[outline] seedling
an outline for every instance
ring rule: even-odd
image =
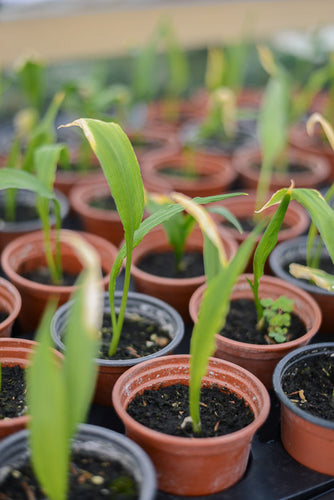
[[[266,323],[269,340],[270,344],[272,339],[273,343],[282,343],[287,341],[288,329],[291,323],[291,313],[293,310],[294,301],[285,296],[281,296],[275,300],[268,298],[261,299],[261,304],[263,308],[263,322]]]
[[[52,190],[54,181],[57,162],[62,154],[66,154],[66,150],[62,144],[56,144],[58,145],[42,146],[35,151],[36,175],[21,170],[6,168],[0,169],[0,189],[26,189],[36,193],[36,207],[41,220],[44,237],[46,259],[52,280],[56,284],[60,282],[62,273],[59,234],[61,223],[61,209],[59,201]],[[57,237],[56,242],[55,255],[53,255],[50,238],[50,201],[52,201],[55,218],[55,226]]]
[[[27,370],[27,394],[29,414],[29,440],[34,471],[45,493],[50,500],[65,500],[67,497],[69,466],[71,451],[71,437],[77,432],[77,425],[85,420],[94,391],[97,369],[95,361],[99,345],[99,332],[102,316],[102,302],[101,275],[99,258],[94,248],[75,233],[63,235],[64,240],[73,247],[83,264],[83,270],[77,282],[78,287],[72,298],[70,314],[64,339],[66,347],[64,364],[56,363],[49,333],[50,321],[55,309],[55,304],[49,305],[38,330],[37,337],[38,343],[33,353],[31,366]]]
[[[123,225],[125,242],[118,254],[111,270],[109,286],[109,295],[113,335],[109,349],[109,357],[115,353],[119,340],[124,320],[127,298],[129,289],[132,253],[133,250],[147,233],[156,226],[168,220],[183,210],[182,206],[174,203],[166,205],[146,219],[142,220],[144,212],[144,189],[139,166],[134,151],[128,138],[120,126],[115,123],[82,118],[64,127],[77,126],[81,128],[100,162]],[[118,314],[116,314],[114,296],[116,285],[116,279],[120,271],[125,257],[126,257],[122,298]],[[202,198],[196,198],[195,201],[200,204],[207,204],[223,199],[225,195]]]

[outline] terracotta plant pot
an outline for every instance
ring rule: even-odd
[[[236,173],[231,167],[229,160],[213,156],[204,152],[196,152],[194,158],[192,159],[194,172],[197,176],[193,178],[181,177],[179,173],[187,166],[189,160],[180,150],[173,153],[151,157],[145,163],[142,173],[144,185],[148,192],[153,192],[169,194],[172,191],[181,192],[191,197],[200,196],[208,196],[217,194],[221,194],[229,189],[236,178]],[[161,171],[166,168],[175,171],[175,175],[166,174]]]
[[[14,366],[18,365],[23,369],[27,367],[29,363],[29,359],[33,348],[36,344],[36,342],[26,339],[10,338],[0,338],[0,362],[1,366]],[[21,416],[0,420],[0,439],[5,437],[26,427],[28,420],[28,415],[23,415]],[[63,357],[59,352],[54,351],[58,359],[62,359]]]
[[[76,168],[72,167],[69,169],[62,169],[58,168],[56,174],[54,186],[57,189],[67,196],[69,196],[71,190],[75,185],[79,184],[90,185],[96,182],[100,181],[104,179],[104,175],[97,158],[95,155],[92,155],[91,164],[88,169],[79,168],[79,164]],[[76,165],[78,162],[78,153],[76,149],[73,154],[73,165]]]
[[[259,293],[261,299],[265,297],[276,299],[283,294],[294,301],[294,312],[304,322],[307,332],[299,338],[284,343],[260,345],[240,342],[230,339],[219,334],[216,335],[216,357],[235,363],[250,371],[260,379],[268,389],[272,387],[272,374],[277,363],[288,353],[296,348],[309,343],[319,329],[321,322],[321,311],[314,299],[307,293],[296,287],[278,278],[264,275],[261,279]],[[243,298],[253,300],[253,294],[246,278],[253,280],[253,274],[243,274],[239,279],[233,290],[231,297],[231,301]],[[193,295],[190,301],[190,314],[194,322],[197,322],[198,313],[205,285],[202,285]]]
[[[0,324],[0,337],[10,337],[11,335],[12,329],[14,322],[19,314],[22,304],[21,296],[18,290],[12,283],[5,279],[0,277],[0,311],[8,314],[7,318],[3,320]]]
[[[281,437],[283,445],[286,450],[296,461],[309,468],[323,474],[334,476],[334,424],[333,420],[327,420],[311,414],[305,411],[292,402],[284,392],[282,386],[282,379],[289,372],[298,370],[297,365],[300,361],[305,368],[309,360],[314,357],[318,357],[326,353],[333,357],[334,353],[334,343],[322,343],[302,347],[290,353],[282,359],[275,369],[273,379],[273,383],[274,389],[281,403]]]
[[[99,236],[104,238],[119,247],[124,237],[124,232],[122,223],[117,210],[111,210],[96,208],[90,205],[92,201],[102,199],[110,195],[110,189],[105,180],[100,182],[84,185],[77,185],[71,190],[69,198],[72,207],[79,219],[85,231]]]
[[[104,360],[100,359],[95,359],[99,367],[97,382],[95,391],[94,402],[102,405],[111,406],[111,397],[112,389],[119,376],[132,366],[136,365],[147,359],[152,359],[169,354],[176,348],[183,338],[184,330],[184,325],[182,320],[178,313],[171,307],[162,301],[146,295],[133,292],[130,292],[128,298],[126,309],[127,313],[137,314],[157,321],[168,330],[172,338],[171,342],[156,353],[141,358]],[[69,301],[57,310],[51,322],[51,335],[57,347],[60,351],[64,351],[65,347],[62,341],[62,336],[65,330],[71,306],[71,302]],[[106,313],[110,313],[109,296],[107,292],[104,296],[104,309]],[[120,307],[122,292],[116,292],[115,296],[116,304],[116,308]]]
[[[270,266],[274,275],[309,293],[317,301],[322,313],[322,320],[320,332],[328,333],[332,331],[333,321],[334,297],[334,293],[328,291],[310,283],[305,280],[295,278],[290,274],[288,269],[290,264],[294,262],[300,263],[306,265],[306,258],[307,236],[301,236],[278,244],[270,256],[269,261]],[[325,246],[322,250],[322,257],[330,262],[332,262]]]
[[[278,242],[285,241],[303,234],[307,230],[310,221],[306,210],[298,204],[293,201],[290,203],[284,219],[284,223],[285,227],[281,228],[278,235]],[[249,192],[248,196],[241,196],[229,198],[215,204],[220,204],[229,210],[239,221],[242,225],[242,219],[249,219],[253,217],[255,210],[256,200],[256,196],[254,192]],[[242,234],[233,227],[226,226],[222,226],[227,230],[239,245],[249,236],[249,232],[245,229]],[[264,216],[269,217],[276,211],[277,207],[275,206],[267,209],[263,214]],[[252,272],[253,253],[246,269],[247,272]],[[266,262],[266,273],[270,272],[269,266]],[[261,236],[257,237],[259,241]]]
[[[279,189],[288,187],[293,179],[297,188],[320,188],[328,182],[330,174],[330,167],[327,161],[318,156],[313,156],[305,154],[299,150],[290,147],[287,153],[288,164],[300,168],[295,171],[288,170],[281,173],[277,171],[273,172],[270,181],[269,189],[275,191]],[[240,181],[242,182],[243,187],[249,190],[256,190],[258,184],[262,157],[261,151],[258,147],[253,149],[245,150],[233,158],[232,165],[239,174]]]
[[[138,446],[126,437],[126,436],[105,428],[88,424],[80,424],[78,432],[73,441],[76,449],[83,453],[89,451],[89,456],[98,457],[103,457],[120,462],[133,476],[138,486],[138,500],[154,500],[156,493],[156,477],[154,469],[150,460],[146,453]],[[7,438],[0,443],[0,487],[11,468],[18,467],[23,464],[29,455],[28,431],[22,431]]]
[[[190,278],[167,278],[151,274],[140,269],[140,261],[151,253],[160,252],[173,251],[167,240],[166,234],[162,227],[157,227],[146,235],[141,242],[133,251],[131,270],[136,289],[140,292],[157,297],[165,301],[177,310],[181,315],[185,321],[189,321],[189,301],[191,296],[200,285],[205,282],[205,275],[198,276]],[[185,251],[203,251],[203,238],[201,230],[196,226],[187,241]],[[228,259],[231,259],[237,250],[237,245],[234,239],[224,230],[220,230],[221,236]]]
[[[175,99],[170,101],[166,100],[153,101],[148,104],[147,109],[147,125],[152,128],[162,129],[172,133],[177,133],[184,124],[204,117],[206,113],[206,102],[200,94],[195,94],[194,96],[188,99]]]
[[[6,245],[20,236],[35,231],[42,229],[42,223],[36,212],[36,217],[31,220],[19,222],[7,222],[1,219],[0,242],[0,253]],[[17,190],[17,203],[23,210],[37,207],[36,206],[36,195],[34,192],[26,190]],[[57,196],[61,206],[61,216],[62,220],[65,219],[69,212],[69,203],[67,197],[62,192],[58,191]],[[1,210],[4,210],[5,191],[0,189],[0,202]],[[55,221],[54,214],[51,213],[50,218],[50,225],[54,227]]]
[[[51,297],[57,298],[59,305],[67,301],[74,290],[75,286],[60,286],[37,283],[24,277],[23,274],[41,266],[46,266],[44,247],[43,233],[39,231],[18,238],[6,246],[1,256],[1,263],[3,271],[8,278],[18,289],[22,298],[22,307],[18,319],[23,332],[32,333],[38,325],[46,305]],[[94,246],[100,256],[103,275],[103,287],[107,288],[109,280],[109,274],[114,260],[117,254],[117,248],[109,242],[95,235],[79,232],[81,236]],[[72,247],[62,242],[61,247],[62,262],[64,271],[73,274],[79,274],[82,267]],[[52,233],[52,239],[53,245],[55,240],[54,233]]]
[[[290,132],[289,137],[289,143],[295,148],[300,150],[305,154],[307,154],[320,157],[326,160],[330,166],[330,182],[333,182],[334,178],[334,151],[327,142],[322,142],[318,139],[317,141],[317,136],[309,136],[306,131],[305,125],[299,125],[293,127]]]
[[[207,373],[202,382],[203,386],[217,385],[221,387],[226,387],[239,397],[243,397],[254,413],[255,419],[251,424],[238,431],[220,437],[200,438],[186,438],[164,434],[148,428],[134,420],[126,411],[128,405],[137,394],[141,394],[146,389],[154,389],[179,383],[189,385],[189,355],[175,355],[145,362],[132,368],[120,377],[114,387],[113,394],[114,407],[125,426],[127,436],[134,440],[150,455],[157,472],[159,489],[177,495],[208,495],[225,489],[236,483],[244,474],[247,464],[253,435],[266,419],[269,411],[269,395],[261,382],[246,370],[226,361],[210,358]]]
[[[160,127],[147,125],[146,127],[141,128],[138,130],[131,128],[127,128],[126,132],[134,150],[140,166],[143,169],[146,162],[146,159],[152,156],[171,153],[179,149],[179,145],[177,136],[175,132],[161,128]]]

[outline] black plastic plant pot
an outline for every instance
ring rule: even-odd
[[[121,464],[133,477],[138,488],[138,500],[154,500],[157,487],[155,470],[147,454],[135,443],[125,436],[114,431],[98,426],[87,424],[80,424],[79,431],[72,442],[72,449],[88,456],[101,457],[106,460],[115,460]],[[19,467],[29,458],[28,435],[29,431],[24,430],[11,435],[0,442],[0,491],[2,491],[1,486],[9,472],[15,467]]]
[[[129,292],[126,309],[126,314],[137,315],[147,318],[158,323],[163,329],[169,333],[171,340],[167,345],[156,352],[142,357],[137,357],[125,359],[95,359],[99,367],[96,389],[94,398],[94,402],[99,404],[111,406],[111,392],[114,384],[120,375],[130,367],[147,360],[154,358],[171,354],[177,347],[183,339],[184,331],[184,323],[180,315],[175,309],[165,302],[157,298],[140,293],[134,292]],[[63,342],[63,337],[71,308],[72,302],[68,301],[57,310],[51,322],[51,335],[56,346],[61,352],[65,352],[65,346]],[[110,314],[109,295],[107,291],[103,296],[104,302],[104,314]],[[120,306],[122,295],[122,291],[116,291],[115,296],[116,313]]]
[[[293,378],[298,370],[306,370],[315,357],[326,356],[334,359],[334,343],[319,343],[302,347],[286,355],[276,366],[273,376],[273,384],[274,390],[281,403],[281,437],[284,448],[296,461],[309,468],[323,474],[334,476],[334,421],[316,416],[305,410],[290,399],[283,389],[283,383],[284,377]],[[305,397],[302,385],[298,392],[302,391],[301,398]]]
[[[322,314],[322,322],[320,332],[330,332],[332,329],[332,322],[334,303],[334,293],[330,292],[315,285],[303,279],[298,279],[291,275],[289,271],[289,264],[296,263],[306,265],[307,236],[300,237],[291,239],[278,244],[269,257],[269,261],[270,267],[274,275],[310,293],[320,306]],[[330,257],[326,248],[324,246],[321,251],[321,260],[331,263]]]

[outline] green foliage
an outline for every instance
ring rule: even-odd
[[[294,301],[285,296],[281,296],[274,300],[270,298],[265,298],[260,301],[263,308],[263,322],[268,331],[268,337],[277,343],[282,343],[287,341],[288,328],[289,328],[291,321],[291,313],[293,310]]]
[[[197,321],[194,326],[191,338],[190,352],[191,356],[190,369],[189,400],[191,418],[194,432],[200,434],[201,430],[200,415],[200,395],[201,381],[206,372],[209,358],[214,353],[216,345],[215,340],[215,336],[221,329],[224,325],[230,302],[230,297],[233,287],[239,276],[244,270],[255,243],[257,231],[252,233],[238,249],[237,253],[229,264],[225,267],[221,266],[219,272],[209,282],[203,296],[200,307]]]
[[[149,101],[162,95],[168,99],[179,97],[187,88],[189,81],[189,68],[187,58],[178,41],[173,29],[171,22],[167,19],[163,19],[149,39],[146,45],[136,56],[134,60],[133,95],[136,99]],[[164,69],[166,73],[162,82],[159,78],[163,70],[159,67],[158,53],[161,49],[165,58],[165,66]]]
[[[277,72],[268,80],[262,101],[258,118],[258,133],[261,146],[262,158],[261,170],[257,187],[256,206],[258,208],[264,203],[268,190],[274,166],[280,156],[286,150],[288,136],[287,131],[289,102],[288,83],[288,77],[284,71],[277,70]]]
[[[77,235],[68,237],[68,243],[72,244],[84,262],[84,269],[77,283],[78,287],[72,299],[69,321],[66,326],[65,338],[66,354],[63,364],[56,360],[54,352],[51,348],[50,321],[55,309],[55,304],[49,304],[38,330],[37,337],[38,343],[33,354],[31,366],[27,370],[27,395],[30,418],[29,423],[29,436],[32,462],[35,473],[49,500],[63,500],[67,499],[68,476],[71,448],[70,438],[75,434],[78,424],[85,420],[94,390],[96,377],[96,367],[95,358],[98,352],[99,342],[98,328],[100,327],[102,311],[100,306],[101,292],[98,285],[100,278],[99,260],[95,250]]]
[[[44,103],[46,93],[45,76],[46,66],[42,61],[34,57],[31,57],[24,60],[17,68],[16,73],[18,82],[22,92],[25,96],[30,107],[37,109],[40,114]]]

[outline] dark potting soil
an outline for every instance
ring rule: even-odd
[[[205,179],[209,176],[207,174],[199,172],[195,169],[183,167],[184,168],[176,168],[173,166],[169,166],[167,165],[162,168],[159,168],[158,173],[165,176],[170,177],[177,178],[181,180],[193,181],[197,181]]]
[[[223,336],[236,341],[253,344],[268,344],[266,339],[267,329],[259,330],[256,328],[257,320],[257,316],[254,301],[249,299],[239,299],[231,301],[230,311],[229,312],[226,318],[226,322],[224,327],[220,333]],[[291,323],[288,329],[287,339],[290,341],[295,339],[305,334],[306,332],[306,328],[303,322],[296,314],[292,313],[291,316]]]
[[[2,366],[2,376],[0,396],[0,419],[17,417],[25,414],[27,409],[26,404],[25,374],[24,370],[18,365],[13,366]]]
[[[145,390],[141,395],[137,395],[130,403],[127,408],[127,412],[137,421],[150,428],[166,434],[184,437],[211,437],[223,435],[236,431],[250,424],[254,419],[254,415],[251,409],[244,400],[226,388],[221,388],[217,386],[206,387],[201,389],[201,397],[200,410],[202,431],[200,436],[194,436],[190,422],[182,425],[185,419],[189,414],[189,387],[181,384],[176,384],[168,387],[160,387],[150,390]]]
[[[210,149],[226,154],[232,154],[238,149],[245,146],[250,142],[250,138],[249,134],[240,129],[239,129],[234,137],[227,137],[221,134],[218,134],[209,138],[199,138],[197,146],[199,148],[205,148]]]
[[[9,315],[10,314],[6,311],[0,311],[0,323],[1,323],[6,320]]]
[[[105,196],[101,197],[94,199],[93,199],[89,202],[89,206],[93,208],[96,208],[102,210],[112,211],[116,211],[117,210],[115,202],[112,196],[111,195],[107,195]]]
[[[115,354],[111,358],[108,354],[108,351],[112,335],[111,319],[110,316],[105,314],[103,318],[103,323],[101,331],[102,335],[102,341],[99,356],[100,359],[132,359],[142,357],[157,352],[170,343],[171,339],[170,333],[156,321],[136,315],[126,315],[119,343]]]
[[[37,212],[36,207],[27,204],[23,205],[17,203],[15,208],[15,212],[14,221],[10,221],[6,220],[5,211],[4,212],[4,207],[2,204],[0,207],[0,220],[4,220],[6,222],[26,222],[39,219],[39,216]]]
[[[167,278],[190,278],[200,276],[204,274],[204,265],[202,252],[198,251],[194,251],[192,252],[185,252],[179,270],[177,267],[175,256],[173,252],[159,252],[146,255],[146,256],[137,263],[138,268],[150,274]]]
[[[21,276],[31,281],[45,285],[55,285],[51,278],[51,276],[48,267],[41,267],[32,270],[28,272],[21,272]],[[78,274],[72,274],[65,272],[63,272],[61,280],[57,285],[62,286],[73,286],[78,278]]]
[[[311,171],[309,167],[302,164],[296,163],[288,163],[287,165],[282,167],[283,168],[275,167],[274,168],[273,172],[275,175],[290,174],[298,174],[296,175],[304,174]],[[256,171],[260,171],[261,165],[257,163],[251,165],[251,168]]]
[[[326,420],[334,421],[334,356],[329,354],[321,354],[323,355],[310,356],[306,359],[297,362],[289,369],[285,371],[282,383],[283,391],[286,393],[290,400],[303,410],[315,416],[320,417]]]
[[[138,498],[138,487],[133,477],[123,466],[120,462],[86,456],[82,456],[76,452],[72,458],[70,468],[68,500],[97,500],[102,499],[125,500],[134,500]],[[35,478],[29,463],[27,463],[11,471],[4,482],[0,487],[0,500],[45,500],[45,494],[43,494]]]

